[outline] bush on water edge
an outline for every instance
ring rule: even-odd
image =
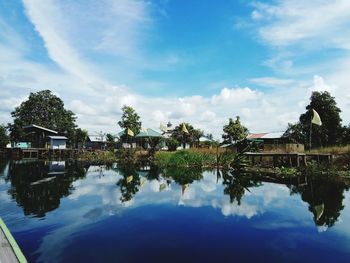
[[[350,145],[345,145],[341,146],[335,146],[319,148],[311,150],[310,153],[320,153],[318,154],[326,153],[324,154],[328,153],[336,155],[349,154],[350,154]]]
[[[228,152],[222,152],[217,154],[216,151],[207,151],[191,149],[192,150],[181,150],[174,152],[156,152],[154,159],[154,163],[158,166],[163,168],[166,167],[212,167],[217,166],[228,167],[236,155],[236,154]]]
[[[117,161],[117,159],[115,153],[111,151],[95,151],[93,152],[87,151],[80,154],[79,155],[77,159],[77,160],[82,161],[91,162],[89,163],[107,164],[111,164]]]

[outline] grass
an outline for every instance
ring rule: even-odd
[[[350,152],[350,145],[346,145],[344,146],[340,146],[324,147],[311,150],[310,153],[328,153],[336,155],[345,154],[349,154]]]
[[[158,152],[155,154],[154,163],[158,166],[163,168],[166,167],[214,167],[219,166],[224,167],[228,167],[236,155],[232,153],[220,150],[221,151],[216,152],[216,149],[190,149],[188,150],[181,150],[174,152]]]
[[[77,160],[82,161],[91,162],[89,163],[106,164],[112,164],[117,161],[116,155],[113,152],[109,151],[95,151],[93,152],[84,152],[80,154],[79,155],[77,159]]]

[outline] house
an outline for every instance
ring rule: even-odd
[[[49,144],[51,140],[49,136],[58,136],[58,132],[38,125],[32,124],[23,127],[24,135],[23,141],[24,141],[33,148],[48,148]]]
[[[267,133],[258,133],[250,134],[246,137],[246,141],[251,143],[255,143],[259,145],[260,150],[264,152],[297,152],[299,153],[304,152],[304,146],[305,145],[301,144],[292,143],[289,138],[285,136],[285,132],[271,132]]]
[[[105,150],[107,146],[107,140],[106,135],[88,135],[88,137],[86,143],[86,148],[90,149],[94,149]]]
[[[48,145],[50,149],[66,149],[66,143],[68,139],[67,137],[63,136],[48,136],[50,139],[50,141]]]
[[[199,139],[199,143],[198,146],[202,148],[212,148],[213,144],[215,141],[205,136],[201,136]]]
[[[125,131],[122,131],[118,133],[118,137],[121,138],[118,145],[122,148],[130,148],[132,145],[132,148],[139,147],[141,147],[145,149],[151,148],[158,144],[161,138],[163,137],[162,134],[152,129],[148,128],[144,129],[142,129],[139,133],[134,136],[127,136],[125,135]]]

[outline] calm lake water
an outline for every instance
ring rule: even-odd
[[[246,176],[236,176],[224,171],[204,171],[177,169],[162,171],[153,168],[147,171],[137,171],[131,167],[123,168],[85,165],[73,162],[10,162],[0,161],[0,214],[30,262],[253,262],[350,262],[350,193],[346,184],[338,181],[302,179],[288,184],[278,184],[253,180]]]

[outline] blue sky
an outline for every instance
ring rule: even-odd
[[[29,92],[50,89],[64,100],[66,107],[77,113],[79,125],[93,133],[99,131],[118,132],[117,122],[120,117],[120,109],[124,103],[135,107],[141,116],[145,127],[155,128],[169,120],[175,124],[186,121],[220,138],[222,126],[228,118],[240,115],[245,125],[253,132],[277,131],[284,130],[288,122],[295,122],[304,110],[312,90],[329,90],[343,111],[342,116],[345,125],[350,121],[349,53],[350,45],[350,2],[345,0],[327,1],[323,0],[303,1],[299,0],[271,1],[220,1],[198,0],[181,1],[169,0],[145,1],[126,0],[78,1],[31,0],[17,1],[0,1],[0,123],[10,122],[10,111],[28,96]]]

